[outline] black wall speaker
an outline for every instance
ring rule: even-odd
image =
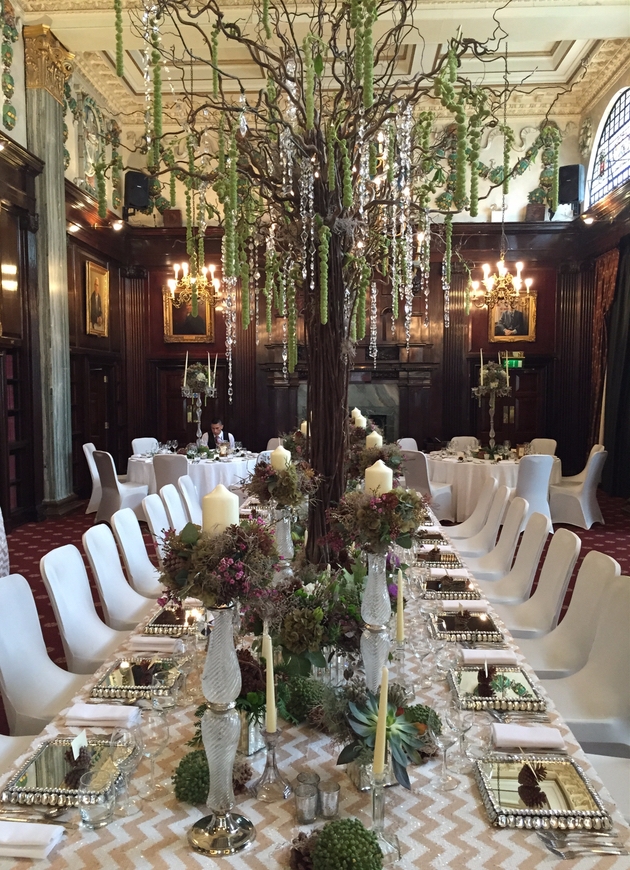
[[[126,209],[145,209],[149,204],[149,177],[141,172],[131,170],[126,172],[125,176],[124,195],[124,205]]]
[[[559,203],[573,203],[584,201],[585,185],[585,173],[583,164],[573,164],[559,167]]]

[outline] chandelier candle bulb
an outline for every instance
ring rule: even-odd
[[[365,443],[367,448],[381,448],[383,444],[383,439],[381,435],[377,432],[373,430],[366,438]]]
[[[404,584],[402,570],[398,568],[397,589],[397,617],[396,640],[399,643],[403,643],[405,639],[404,620]]]
[[[213,491],[206,495],[202,501],[202,529],[213,537],[222,533],[229,525],[237,525],[239,521],[239,502],[238,497],[235,493],[231,493],[223,484],[218,484]]]
[[[382,775],[384,771],[386,742],[386,736],[388,705],[388,671],[387,667],[382,667],[382,673],[380,691],[378,715],[375,740],[373,764],[373,774],[376,776]]]
[[[275,688],[273,658],[273,649],[271,637],[268,633],[264,633],[262,639],[262,648],[261,652],[266,664],[266,707],[265,730],[270,733],[275,733],[277,730],[277,714],[275,698]]]
[[[365,492],[374,495],[381,495],[392,490],[393,486],[393,472],[383,461],[379,459],[371,466],[366,469],[365,474]]]
[[[281,445],[280,445],[271,452],[270,461],[272,466],[277,471],[283,471],[290,465],[291,459],[291,453]]]
[[[366,428],[367,424],[367,419],[360,413],[354,417],[354,424],[356,428]]]

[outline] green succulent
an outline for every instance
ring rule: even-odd
[[[440,717],[432,708],[421,704],[417,704],[406,709],[405,714],[407,721],[417,724],[424,724],[433,732],[439,734],[442,727]]]
[[[182,758],[172,777],[175,796],[178,800],[192,804],[198,804],[207,802],[210,780],[206,752],[202,749],[197,749]],[[247,759],[237,758],[233,767],[233,787],[236,794],[244,793],[246,784],[252,775],[252,769]]]
[[[313,870],[380,870],[383,866],[383,860],[376,836],[372,831],[368,831],[358,819],[339,819],[328,823],[319,834],[312,855]]]

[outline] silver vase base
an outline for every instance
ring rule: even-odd
[[[383,860],[383,866],[390,866],[400,860],[401,856],[401,851],[397,835],[386,835],[381,831],[375,831],[377,838],[379,847],[381,851]]]
[[[208,855],[217,856],[225,856],[237,853],[241,851],[254,841],[256,834],[255,826],[249,819],[237,813],[228,812],[224,814],[216,813],[201,819],[194,824],[188,835],[188,841],[195,851]]]

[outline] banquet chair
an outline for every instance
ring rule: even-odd
[[[509,506],[498,540],[494,548],[485,555],[478,557],[467,556],[462,558],[467,567],[476,579],[489,581],[498,580],[507,575],[512,564],[524,517],[528,511],[528,503],[526,499],[517,496]]]
[[[87,530],[82,537],[83,548],[88,559],[95,581],[101,603],[106,624],[117,631],[133,630],[140,621],[147,617],[155,602],[149,600],[135,591],[127,581],[122,568],[115,539],[109,527],[103,523]]]
[[[163,554],[164,532],[170,528],[170,524],[163,501],[159,495],[155,493],[149,495],[144,498],[142,503],[146,520],[154,542],[159,563],[161,567],[163,561]]]
[[[478,557],[486,554],[495,546],[497,535],[507,507],[509,492],[508,487],[501,485],[497,489],[494,495],[487,519],[481,530],[475,535],[468,538],[458,540],[457,547],[460,556]]]
[[[585,752],[628,756],[630,744],[630,682],[628,678],[628,663],[630,659],[630,576],[619,576],[613,580],[604,600],[589,657],[585,666],[572,675],[558,679],[541,681],[544,688]]]
[[[187,515],[188,521],[200,526],[202,525],[202,511],[198,493],[192,478],[187,474],[182,476],[178,479],[177,486]]]
[[[75,545],[65,545],[47,552],[40,561],[40,570],[58,625],[67,663],[70,670],[78,674],[93,674],[127,637],[129,633],[110,628],[99,617],[96,611],[84,562],[80,552]]]
[[[538,638],[549,633],[556,627],[570,578],[581,549],[581,541],[574,533],[561,527],[553,536],[544,560],[537,587],[533,595],[527,601],[514,605],[495,604],[494,608],[515,638]]]
[[[168,519],[168,523],[169,527],[174,529],[178,535],[188,522],[188,518],[178,490],[173,484],[167,484],[161,488],[159,493],[165,508]]]
[[[102,490],[102,495],[98,510],[96,514],[95,523],[104,522],[110,522],[112,514],[119,509],[127,507],[131,508],[142,519],[141,506],[142,500],[149,490],[146,484],[122,483],[118,480],[113,458],[108,452],[95,450],[93,455],[99,474]]]
[[[32,591],[26,579],[20,574],[13,574],[0,579],[0,596],[2,603],[0,610],[0,688],[11,735],[37,735],[80,690],[86,679],[82,676],[66,671],[51,661],[44,642],[41,626]]]
[[[485,597],[492,603],[511,604],[518,604],[528,599],[534,580],[543,549],[548,537],[548,522],[547,517],[539,513],[533,513],[526,524],[513,565],[508,573],[500,579],[492,581],[486,580],[479,580],[479,584]]]
[[[0,578],[10,575],[10,561],[6,533],[2,511],[0,509]]]
[[[257,465],[263,463],[270,464],[271,450],[266,450],[260,452],[257,457],[256,462]]]
[[[448,446],[452,450],[464,452],[470,450],[474,452],[478,450],[480,445],[478,439],[473,436],[455,436],[450,441]]]
[[[591,460],[594,455],[605,450],[604,445],[599,444],[595,444],[591,449],[589,456],[585,465],[581,472],[575,475],[562,477],[559,483],[553,485],[556,486],[571,486],[575,484],[581,484],[585,479],[589,466]]]
[[[597,500],[597,488],[601,478],[603,468],[608,454],[605,449],[591,456],[583,482],[571,485],[551,485],[550,490],[550,501],[551,517],[554,522],[578,526],[586,530],[590,529],[593,524],[597,522],[604,524],[604,519]]]
[[[596,771],[625,820],[630,824],[630,758],[603,755],[587,754],[587,758]]]
[[[549,531],[553,531],[549,503],[549,485],[553,464],[553,455],[525,455],[519,462],[516,487],[510,493],[511,497],[519,496],[527,500],[529,504],[529,510],[523,521],[523,526],[533,512],[541,513],[548,517]]]
[[[159,443],[157,439],[153,437],[140,437],[132,440],[132,451],[134,455],[146,454],[158,449]]]
[[[530,443],[530,454],[540,454],[554,456],[557,446],[557,440],[546,438],[534,438]]]
[[[21,736],[8,736],[0,733],[0,784],[3,777],[14,765],[15,761],[29,749],[33,739],[33,735]]]
[[[96,448],[92,442],[83,444],[83,449],[86,459],[92,482],[92,492],[85,513],[87,514],[96,512],[99,508],[102,492],[100,479],[97,467],[93,457],[93,454]],[[117,475],[118,479],[121,483],[127,481],[127,474],[123,475]]]
[[[281,439],[278,437],[274,438],[270,438],[267,443],[266,450],[271,451],[277,448],[281,443]]]
[[[155,599],[161,596],[164,590],[162,585],[159,581],[159,571],[149,558],[138,519],[133,511],[127,507],[112,514],[111,525],[124,561],[128,581],[135,591],[149,599]]]
[[[448,527],[447,532],[449,538],[457,540],[474,536],[481,530],[487,519],[493,499],[495,493],[498,486],[497,480],[493,477],[488,476],[485,480],[475,507],[471,515],[463,522],[453,526]]]
[[[176,486],[180,476],[188,474],[188,460],[185,455],[177,454],[156,454],[153,459],[153,466],[156,484],[156,492],[159,493],[162,488],[168,484],[172,484]]]
[[[604,599],[613,582],[621,571],[619,562],[607,555],[594,550],[587,553],[580,566],[567,612],[561,622],[548,634],[540,638],[520,640],[519,644],[530,665],[540,679],[555,679],[568,676],[576,672],[586,664],[591,650]]]
[[[438,520],[454,520],[452,506],[452,488],[450,484],[434,485],[429,480],[427,457],[423,452],[418,451],[402,450],[404,474],[407,488],[415,490],[428,499],[432,510]]]
[[[418,447],[416,439],[409,437],[405,437],[407,438],[402,438],[397,441],[397,445],[401,450],[405,450],[418,451]]]

